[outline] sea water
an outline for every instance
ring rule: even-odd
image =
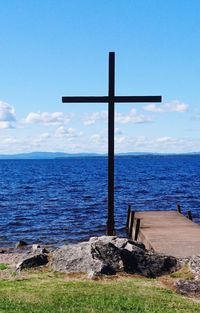
[[[40,242],[46,244],[60,244],[85,240],[92,236],[102,235],[106,233],[107,211],[107,157],[74,157],[70,158],[43,160],[0,160],[0,246],[11,246],[19,240],[24,240],[31,244]],[[117,235],[123,235],[125,225],[128,204],[132,204],[132,209],[136,211],[151,210],[176,210],[176,204],[180,202],[184,215],[190,208],[195,222],[200,223],[200,155],[172,155],[168,156],[150,155],[137,156],[117,157],[115,161],[115,218]]]

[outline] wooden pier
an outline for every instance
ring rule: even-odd
[[[188,218],[183,215],[179,212],[173,211],[155,211],[135,212],[131,212],[129,207],[127,223],[127,228],[129,235],[131,239],[140,241],[144,243],[147,249],[151,249],[156,252],[181,258],[185,258],[189,257],[193,255],[200,255],[200,226],[192,221]]]

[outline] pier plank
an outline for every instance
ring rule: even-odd
[[[144,243],[148,249],[152,249],[157,252],[173,256],[180,258],[187,258],[193,255],[200,255],[200,226],[187,218],[178,212],[174,211],[147,211],[143,212],[135,212],[135,219],[140,219],[140,229],[139,233],[138,240]],[[136,226],[134,222],[132,237],[134,240],[135,228]]]

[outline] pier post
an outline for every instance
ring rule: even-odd
[[[192,221],[192,215],[191,210],[188,210],[187,215],[188,219]]]
[[[133,229],[134,218],[135,212],[133,211],[131,211],[130,214],[129,228],[128,232],[128,236],[131,240],[132,239],[132,235]]]
[[[130,204],[128,205],[127,216],[126,229],[127,233],[129,229],[129,227],[130,216],[131,210],[131,205]]]
[[[139,233],[140,227],[140,218],[137,218],[136,220],[136,224],[135,235],[134,240],[137,241]]]
[[[178,205],[175,207],[177,207],[177,211],[181,214],[181,208],[180,204],[176,204]]]

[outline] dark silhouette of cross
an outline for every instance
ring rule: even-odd
[[[108,96],[67,96],[62,97],[62,102],[65,103],[108,103],[108,206],[107,229],[107,235],[115,235],[114,210],[114,121],[115,107],[115,103],[128,103],[157,102],[161,102],[162,100],[161,96],[115,96],[115,52],[109,52],[109,73]]]

